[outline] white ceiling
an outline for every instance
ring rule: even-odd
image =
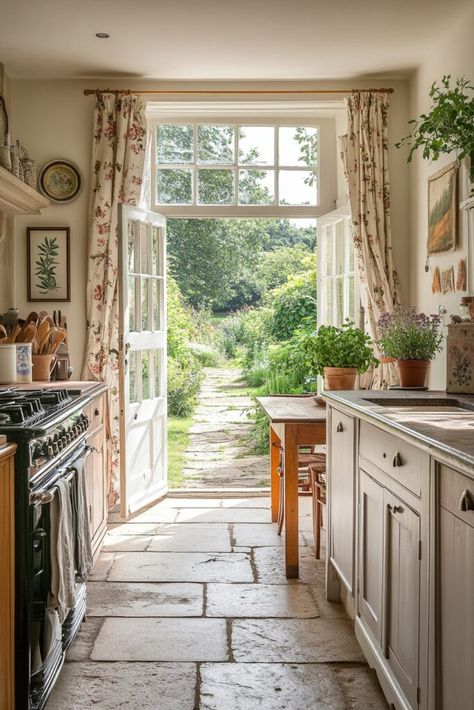
[[[383,75],[402,76],[418,65],[428,47],[442,41],[444,32],[473,4],[471,0],[293,0],[108,0],[2,0],[0,15],[0,60],[12,78],[138,77],[175,80],[302,80]],[[110,40],[98,40],[95,32],[108,32]]]

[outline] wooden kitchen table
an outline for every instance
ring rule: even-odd
[[[284,452],[284,475],[285,555],[286,577],[290,579],[299,577],[299,536],[298,513],[298,448],[304,446],[324,445],[326,441],[326,408],[317,404],[311,395],[294,395],[292,396],[276,396],[258,397],[257,401],[264,411],[269,420],[270,430],[271,484],[271,518],[273,522],[277,521],[280,494],[278,469],[280,458],[280,447]]]

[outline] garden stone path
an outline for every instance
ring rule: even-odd
[[[251,426],[248,416],[249,411],[253,404],[253,399],[245,394],[246,386],[239,368],[228,367],[224,368],[205,368],[205,374],[193,419],[183,472],[184,478],[183,488],[260,488],[269,486],[269,456],[256,456],[252,453],[248,438]]]

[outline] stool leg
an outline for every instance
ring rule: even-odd
[[[316,485],[316,497],[315,510],[316,514],[315,525],[315,555],[316,559],[320,559],[320,546],[321,524],[321,511],[320,494],[320,490],[319,485]]]
[[[277,527],[277,534],[281,535],[284,522],[284,480],[284,476],[283,472],[280,476],[280,483],[279,481],[280,492],[279,503]]]

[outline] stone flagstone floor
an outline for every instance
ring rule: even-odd
[[[301,579],[287,582],[283,569],[283,541],[269,521],[269,498],[168,498],[122,525],[113,513],[103,549],[88,584],[88,616],[71,650],[46,710],[239,710],[378,710],[387,707],[373,671],[367,667],[342,606],[327,602],[323,594],[324,562],[314,560],[309,499],[301,499]]]
[[[267,456],[255,456],[249,450],[247,439],[251,426],[248,416],[249,409],[254,405],[252,399],[245,394],[246,385],[242,378],[241,369],[228,367],[226,368],[205,368],[205,374],[193,419],[183,472],[185,488],[241,488],[269,486],[269,465]]]

